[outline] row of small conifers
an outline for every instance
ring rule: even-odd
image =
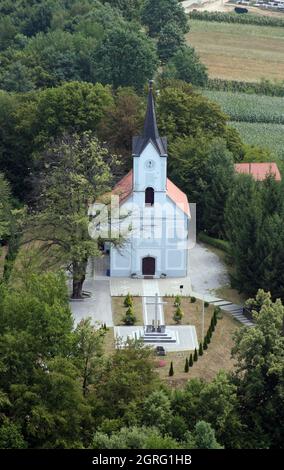
[[[187,373],[189,372],[189,368],[193,366],[194,362],[197,362],[199,357],[203,355],[204,350],[207,350],[209,345],[211,341],[212,335],[214,331],[217,324],[218,318],[220,318],[220,314],[221,310],[219,307],[215,307],[211,320],[209,327],[205,336],[203,342],[200,342],[198,351],[195,347],[194,353],[191,353],[190,356],[185,358],[184,372]],[[169,372],[169,376],[173,376],[174,374],[174,369],[173,362],[171,362]]]

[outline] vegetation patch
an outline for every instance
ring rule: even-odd
[[[127,309],[124,304],[124,302],[125,298],[121,297],[112,297],[112,305],[113,319],[114,325],[126,325],[124,324],[123,319],[125,316]],[[143,315],[142,298],[140,297],[132,297],[133,305],[133,310],[136,318],[135,325],[143,325]]]
[[[230,80],[237,80],[251,82],[256,82],[263,78],[273,80],[283,80],[284,72],[284,28],[268,26],[261,26],[249,24],[236,24],[222,23],[207,21],[200,21],[191,19],[190,22],[191,29],[187,36],[187,42],[195,48],[203,63],[207,66],[210,78],[220,78]]]
[[[269,149],[278,159],[283,161],[284,155],[283,141],[284,129],[284,124],[260,123],[254,123],[242,122],[232,122],[230,123],[240,134],[243,141],[247,144],[258,146]]]
[[[255,94],[237,93],[222,91],[204,90],[204,94],[210,99],[218,103],[222,108],[225,113],[229,115],[232,121],[253,122],[280,124],[284,124],[284,97],[259,96]]]

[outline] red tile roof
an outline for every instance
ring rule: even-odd
[[[263,163],[239,163],[235,164],[235,171],[239,173],[251,174],[255,180],[264,180],[270,173],[274,176],[276,181],[281,181],[281,175],[277,166],[276,162],[267,162]]]
[[[188,200],[186,194],[179,189],[172,181],[167,178],[167,196],[185,213],[190,217],[190,212]],[[120,204],[128,198],[132,192],[133,188],[133,170],[131,170],[115,185],[113,192],[114,193],[120,196]]]

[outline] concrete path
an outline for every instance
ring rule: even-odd
[[[226,266],[215,253],[211,251],[202,243],[198,243],[189,253],[190,271],[192,286],[192,295],[199,299],[206,301],[220,307],[221,309],[230,313],[243,324],[250,327],[255,325],[253,322],[243,315],[243,310],[241,305],[237,305],[229,301],[219,298],[214,295],[214,290],[230,283],[230,280],[228,275]]]
[[[106,323],[107,326],[113,326],[111,297],[110,292],[110,278],[104,275],[108,260],[104,258],[100,258],[99,261],[91,259],[88,266],[86,279],[83,286],[83,290],[92,296],[83,300],[70,300],[70,306],[73,314],[75,326],[82,320],[80,319],[91,317],[93,324],[99,323],[102,324]]]
[[[155,283],[152,285],[158,285],[159,291],[161,296],[174,295],[180,294],[185,295],[190,295],[191,291],[191,282],[190,277],[185,277],[183,278],[176,278],[158,279],[146,280],[142,279],[122,278],[110,278],[110,288],[112,296],[125,296],[128,292],[134,296],[140,296],[144,295],[144,282]],[[180,286],[184,286],[183,287],[181,292]]]
[[[209,295],[212,291],[230,283],[230,282],[226,266],[215,253],[211,251],[202,243],[197,243],[189,252],[189,269],[192,287],[192,290],[201,294],[205,294]]]

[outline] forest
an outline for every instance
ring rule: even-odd
[[[91,448],[95,449],[279,448],[283,447],[283,364],[284,238],[282,226],[284,213],[283,185],[269,175],[264,182],[255,181],[250,175],[236,175],[233,163],[270,160],[272,154],[265,148],[244,143],[228,116],[214,100],[215,91],[204,97],[200,90],[208,81],[207,71],[192,46],[186,45],[185,36],[190,30],[190,21],[177,0],[21,0],[3,0],[0,5],[0,369],[0,448]],[[183,388],[171,388],[160,380],[155,369],[152,350],[135,341],[109,354],[106,349],[108,328],[92,326],[87,318],[75,328],[69,306],[65,274],[68,269],[73,277],[73,294],[80,296],[88,258],[98,253],[98,242],[89,237],[88,202],[108,192],[131,167],[131,137],[140,132],[146,105],[147,81],[153,77],[155,81],[155,100],[160,135],[167,135],[169,146],[168,175],[197,205],[198,231],[229,244],[228,260],[232,266],[231,284],[248,297],[255,324],[253,329],[239,328],[232,352],[236,367],[230,372],[220,371],[212,382],[190,378]]]

